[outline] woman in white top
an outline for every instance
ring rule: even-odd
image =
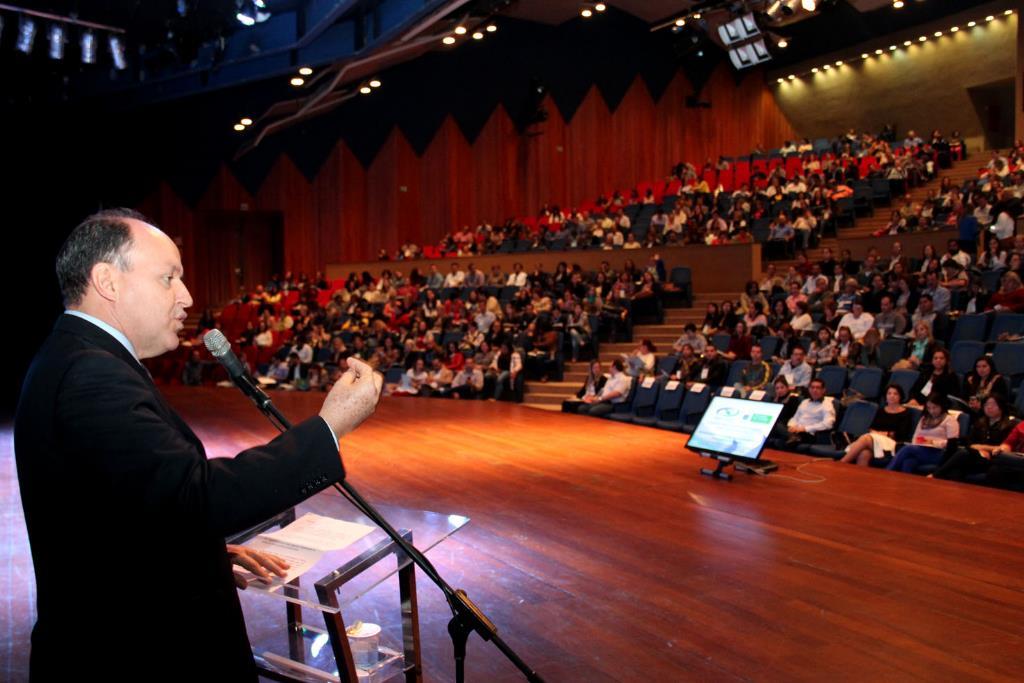
[[[409,368],[403,376],[398,387],[394,390],[393,395],[417,395],[421,387],[428,379],[428,375],[423,358],[418,358],[415,362],[414,366]]]
[[[950,440],[959,438],[959,424],[957,418],[949,413],[949,398],[944,394],[934,391],[925,402],[924,412],[913,435],[913,443],[901,447],[891,462],[887,465],[887,469],[909,473],[915,472],[920,465],[937,465],[941,463]]]
[[[644,339],[636,349],[630,354],[623,354],[625,358],[627,365],[626,371],[629,376],[636,377],[652,374],[655,366],[655,354],[656,348],[652,341],[648,339]]]
[[[792,319],[790,324],[795,333],[800,333],[814,330],[814,323],[809,311],[806,301],[798,301],[796,304],[796,313]]]

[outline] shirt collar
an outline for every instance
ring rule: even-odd
[[[78,310],[64,310],[65,314],[81,318],[95,325],[110,335],[120,343],[132,356],[138,363],[139,359],[133,345],[127,337],[119,330],[105,322],[95,317]]]

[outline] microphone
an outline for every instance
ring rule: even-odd
[[[231,349],[231,345],[220,330],[212,329],[205,334],[203,340],[206,347],[214,357],[220,362],[227,372],[232,382],[256,404],[264,413],[273,408],[271,400],[251,376],[238,358]]]

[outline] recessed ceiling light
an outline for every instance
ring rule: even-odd
[[[297,72],[302,76],[309,76],[313,74],[313,69],[309,67],[301,67]]]
[[[296,87],[302,86],[306,80],[300,77],[294,77],[290,79],[290,84]]]
[[[460,25],[454,29],[455,34],[461,35],[466,34],[467,30],[464,26]]]
[[[247,126],[252,125],[253,121],[250,117],[245,117],[240,120],[240,122],[243,126]]]
[[[450,36],[445,36],[442,40],[442,42],[446,45],[450,45],[455,43],[456,39],[452,36],[448,35]]]

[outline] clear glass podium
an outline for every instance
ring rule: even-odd
[[[228,539],[228,543],[243,545],[260,534],[282,528],[308,513],[374,527],[373,531],[345,548],[326,551],[313,567],[290,583],[267,586],[255,580],[239,594],[259,675],[272,680],[285,681],[357,683],[380,683],[402,675],[407,683],[422,680],[415,575],[415,566],[394,542],[342,496],[330,488],[270,520]],[[397,574],[402,644],[393,648],[382,642],[376,664],[367,668],[356,668],[341,612],[362,597]],[[470,522],[467,517],[379,505],[379,511],[404,538],[425,553]]]

